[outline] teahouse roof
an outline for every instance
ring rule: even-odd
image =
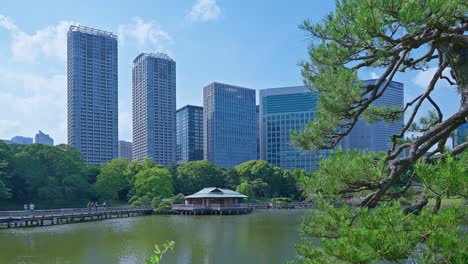
[[[225,189],[213,187],[208,187],[210,188],[205,188],[194,194],[187,196],[185,196],[185,199],[202,198],[248,198],[248,196],[242,194],[228,189]]]

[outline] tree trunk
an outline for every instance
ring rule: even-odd
[[[436,201],[433,211],[434,214],[437,214],[440,208],[441,204],[441,197],[439,196],[437,196],[435,197]]]

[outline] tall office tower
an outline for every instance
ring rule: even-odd
[[[118,143],[118,157],[121,158],[126,158],[130,163],[132,160],[132,142],[130,142],[119,140]]]
[[[260,90],[260,152],[261,159],[266,161],[283,169],[292,170],[299,168],[312,173],[318,169],[320,156],[327,157],[329,150],[310,151],[302,150],[297,147],[291,142],[290,131],[302,131],[305,127],[307,123],[314,120],[318,102],[318,93],[309,90],[303,86],[296,86],[292,87],[274,88]]]
[[[260,114],[259,105],[256,105],[256,133],[257,156],[257,160],[260,160]]]
[[[68,144],[73,146],[80,150],[87,165],[98,165],[110,161],[118,156],[118,69],[117,36],[112,33],[81,26],[70,26],[67,37],[68,61],[67,65],[68,79]]]
[[[204,159],[224,168],[230,168],[250,160],[255,160],[257,155],[256,144],[256,107],[255,90],[214,82],[205,87],[203,93],[204,97],[203,101],[203,117]]]
[[[176,115],[177,146],[176,149],[177,164],[181,164],[182,162],[186,162],[199,160],[203,160],[203,108],[199,106],[187,105],[177,110]]]
[[[20,136],[16,136],[11,139],[11,143],[18,144],[25,144],[23,145],[32,144],[33,142],[33,138]]]
[[[348,136],[343,139],[341,143],[343,149],[351,149],[376,151],[387,151],[392,145],[391,136],[395,134],[399,134],[404,125],[404,120],[402,118],[389,124],[382,121],[370,124],[369,125],[365,119],[360,118],[353,129]],[[381,97],[375,101],[372,105],[379,106],[394,106],[403,108],[404,104],[404,87],[402,83],[396,82],[391,82]],[[364,84],[376,83],[376,80],[365,80]]]
[[[35,141],[33,142],[37,143],[52,146],[54,145],[54,142],[52,138],[47,134],[46,134],[39,130],[39,131],[35,136]]]
[[[455,147],[467,141],[468,141],[468,123],[464,123],[455,130],[455,134],[453,140],[453,147]]]
[[[140,161],[149,158],[153,159],[156,163],[165,166],[176,162],[176,80],[176,62],[166,55],[162,53],[150,54],[142,53],[133,60],[132,77],[133,133],[133,159]]]

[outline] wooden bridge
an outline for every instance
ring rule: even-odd
[[[107,219],[145,215],[153,214],[153,209],[145,207],[121,207],[123,208],[104,207],[100,208],[76,208],[47,210],[36,210],[26,213],[23,211],[0,211],[0,228],[2,228],[36,226],[53,225],[67,223],[73,223],[89,221],[97,221]]]

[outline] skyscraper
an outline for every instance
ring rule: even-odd
[[[33,142],[33,138],[20,136],[16,136],[11,139],[11,141],[12,143],[17,144],[25,144],[23,145],[32,144]]]
[[[290,131],[302,131],[305,127],[307,123],[314,120],[318,101],[318,93],[309,90],[303,86],[295,86],[293,87],[287,87],[266,89],[260,90],[260,155],[262,159],[270,163],[283,169],[292,170],[299,168],[309,172],[317,171],[319,164],[319,160],[320,156],[328,156],[328,150],[312,151],[301,150],[291,142]]]
[[[376,122],[369,125],[366,120],[362,118],[359,118],[354,128],[341,142],[341,146],[345,149],[370,150],[375,152],[386,151],[390,148],[392,143],[390,135],[399,134],[404,125],[404,121],[403,118],[388,124],[383,121]],[[396,82],[391,82],[381,97],[371,104],[375,106],[390,106],[403,107],[404,103],[404,87],[402,83]],[[364,84],[374,83],[378,80],[365,80]]]
[[[455,130],[455,135],[453,139],[453,147],[455,147],[464,142],[468,141],[468,123],[464,123]]]
[[[260,106],[258,105],[256,105],[256,130],[257,154],[257,160],[260,160],[260,109],[259,111]]]
[[[80,150],[85,161],[89,165],[98,165],[110,161],[118,156],[118,71],[117,36],[112,33],[82,26],[70,26],[67,37],[68,61],[67,65],[68,81],[68,143]]]
[[[181,164],[182,162],[186,162],[199,160],[203,160],[203,108],[199,106],[187,105],[177,110],[176,115],[177,146],[176,149],[177,164]]]
[[[256,109],[255,90],[231,85],[214,82],[205,87],[203,93],[203,115],[204,159],[224,168],[230,168],[247,161],[256,159],[257,155],[256,142]]]
[[[148,54],[142,53],[133,60],[132,77],[132,97],[133,119],[133,159],[141,161],[147,158],[151,158],[157,163],[165,166],[176,162],[176,115],[176,62],[167,55],[162,53]]]
[[[54,145],[54,141],[53,140],[49,135],[44,133],[40,130],[39,131],[35,136],[35,140],[34,141],[35,143],[47,145],[52,146]]]
[[[118,145],[118,157],[121,158],[126,158],[130,163],[132,160],[132,142],[130,142],[119,140]]]

